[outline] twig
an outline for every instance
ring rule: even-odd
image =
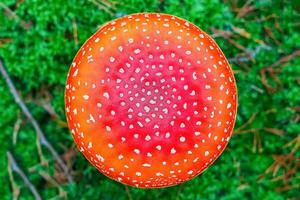
[[[227,59],[231,62],[246,62],[251,60],[252,62],[258,54],[263,50],[271,50],[271,47],[270,47],[266,45],[259,45],[257,46],[256,47],[256,48],[250,51],[239,54],[238,54],[234,57]]]
[[[15,123],[13,130],[13,145],[16,145],[17,141],[17,137],[20,127],[22,123],[21,116],[20,118],[20,113],[18,113],[18,117],[16,122]]]
[[[291,151],[292,155],[293,154],[298,150],[299,147],[300,149],[300,133],[296,138],[292,139],[292,140],[283,146],[286,148],[294,144],[294,146],[292,150]]]
[[[76,45],[78,45],[78,39],[77,26],[75,16],[72,21],[73,32],[73,36],[75,44]]]
[[[12,170],[12,167],[9,161],[8,164],[8,170],[9,178],[13,192],[13,200],[17,200],[20,193],[20,187],[15,183]]]
[[[247,122],[246,122],[235,130],[234,133],[235,134],[237,134],[242,130],[248,125],[252,123],[255,118],[257,114],[258,113],[253,113],[251,117],[249,118]]]
[[[248,0],[244,5],[243,7],[239,9],[237,16],[237,18],[241,18],[245,16],[252,11],[255,10],[255,7],[251,5],[249,5],[253,2],[250,0]]]
[[[262,83],[267,89],[269,93],[275,92],[275,88],[270,85],[267,80],[266,73],[268,72],[271,76],[271,77],[276,83],[280,85],[281,83],[279,79],[275,74],[275,68],[282,66],[286,63],[295,58],[299,56],[300,56],[300,50],[298,49],[291,54],[283,57],[279,59],[279,60],[267,67],[262,68],[260,71],[261,79]]]
[[[11,9],[1,2],[0,3],[0,7],[2,7],[4,9],[8,16],[16,20],[20,21],[21,25],[24,29],[29,29],[31,25],[32,24],[23,20],[14,13]]]
[[[180,184],[177,192],[176,199],[177,200],[181,199],[179,197],[179,196],[183,188],[183,185],[185,184]]]
[[[59,195],[55,197],[57,197],[66,198],[67,196],[67,194],[65,190],[59,185],[55,179],[50,176],[47,172],[43,171],[39,171],[39,174],[47,181],[54,186],[58,188],[59,192]],[[54,198],[52,199],[56,199],[58,198]]]
[[[127,185],[125,185],[125,189],[129,200],[133,200],[129,189]]]
[[[10,38],[0,38],[0,48],[3,46],[7,43],[11,42],[13,40]]]
[[[67,178],[70,183],[73,182],[73,179],[69,172],[69,171],[63,160],[61,159],[59,155],[53,147],[48,141],[45,136],[39,125],[26,106],[24,102],[23,102],[14,85],[3,65],[2,60],[0,60],[0,69],[1,73],[5,80],[9,88],[9,89],[13,96],[16,102],[20,107],[22,111],[31,123],[33,126],[42,145],[43,145],[49,150],[52,155],[64,172]]]
[[[10,168],[11,166],[11,169],[20,175],[26,186],[30,189],[36,200],[40,200],[42,199],[41,197],[34,186],[29,180],[23,171],[20,169],[15,160],[13,157],[13,156],[8,150],[7,152],[8,161]]]
[[[99,1],[101,2],[99,2],[95,0],[88,0],[91,2],[96,5],[99,9],[103,10],[111,15],[113,15],[113,12],[108,9],[112,7],[108,5],[103,2]]]
[[[291,54],[286,56],[285,56],[280,59],[276,62],[269,66],[268,68],[273,68],[277,67],[286,63],[292,59],[296,57],[300,56],[300,49],[295,51]]]
[[[111,8],[115,10],[117,9],[115,6],[115,4],[119,3],[117,1],[105,0],[97,0],[106,6]]]

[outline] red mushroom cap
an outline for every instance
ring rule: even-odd
[[[228,142],[232,132],[236,116],[237,100],[237,93],[235,81],[232,71],[224,55],[213,39],[200,29],[189,22],[171,15],[151,13],[140,13],[119,18],[104,25],[81,47],[72,64],[67,79],[65,99],[68,124],[74,139],[79,149],[89,161],[105,175],[115,180],[132,186],[149,188],[170,186],[184,182],[194,177],[203,171],[222,153]]]

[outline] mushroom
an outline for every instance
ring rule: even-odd
[[[210,36],[188,21],[171,15],[154,13],[140,13],[121,17],[104,25],[84,43],[75,57],[68,74],[65,95],[65,101],[68,124],[76,144],[85,157],[104,175],[121,183],[137,187],[148,188],[166,187],[182,183],[198,175],[210,166],[224,150],[230,138],[235,123],[237,104],[237,93],[235,81],[231,68],[223,53],[216,43]]]

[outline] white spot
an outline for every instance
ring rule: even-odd
[[[144,167],[151,167],[151,164],[145,163],[141,165]]]
[[[113,117],[116,113],[114,110],[111,110],[111,114]]]
[[[73,110],[74,115],[78,114],[77,113],[77,109],[76,108],[74,109]]]
[[[73,76],[73,77],[77,76],[79,69],[78,68],[74,71]]]
[[[185,124],[183,123],[181,123],[180,126],[180,128],[185,128]]]
[[[140,150],[138,149],[134,149],[134,151],[136,154],[140,154]]]
[[[105,159],[100,155],[98,154],[96,154],[97,159],[102,162],[104,162]]]
[[[106,130],[107,132],[111,132],[111,127],[110,126],[106,126]]]
[[[90,114],[89,113],[89,118],[90,116],[89,120],[95,123],[95,121],[94,117]]]
[[[115,60],[115,58],[111,56],[110,58],[110,62],[114,62]]]
[[[180,136],[180,142],[185,142],[186,138],[182,136],[181,138]]]
[[[109,93],[108,92],[104,92],[103,95],[106,99],[109,99]]]
[[[141,176],[142,175],[141,172],[136,172],[136,176]]]
[[[170,132],[167,132],[165,136],[165,138],[169,138],[170,136]]]
[[[139,49],[135,49],[134,52],[136,54],[138,54],[142,51]]]
[[[124,73],[125,72],[123,68],[120,68],[119,71],[120,73]]]
[[[209,151],[205,151],[205,154],[203,154],[207,157],[209,155]]]
[[[133,43],[134,41],[134,39],[133,38],[129,38],[128,41],[129,43]]]
[[[175,154],[176,152],[175,148],[172,148],[170,152],[171,154]]]
[[[185,52],[186,55],[191,55],[192,52],[188,50],[188,51]]]
[[[86,101],[87,100],[89,99],[89,95],[83,95],[83,97]]]
[[[151,109],[147,106],[144,106],[144,110],[147,112],[151,111],[149,110]]]

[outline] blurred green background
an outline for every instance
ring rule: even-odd
[[[28,119],[16,103],[3,78],[0,78],[0,160],[0,199],[34,199],[33,195],[15,169],[15,165],[9,165],[6,152],[10,151],[20,167],[43,199],[219,199],[300,199],[300,24],[300,7],[298,1],[278,1],[264,0],[260,1],[182,0],[67,0],[0,0],[0,57],[20,95],[50,142],[67,164],[76,182],[69,184],[47,148],[36,138],[36,133]],[[174,187],[148,190],[126,187],[103,176],[77,151],[67,127],[64,109],[64,90],[67,73],[73,58],[80,47],[104,22],[135,12],[162,12],[172,14],[189,20],[211,35],[219,45],[229,60],[235,74],[239,93],[239,107],[234,134],[227,148],[219,159],[204,173],[190,181]]]

